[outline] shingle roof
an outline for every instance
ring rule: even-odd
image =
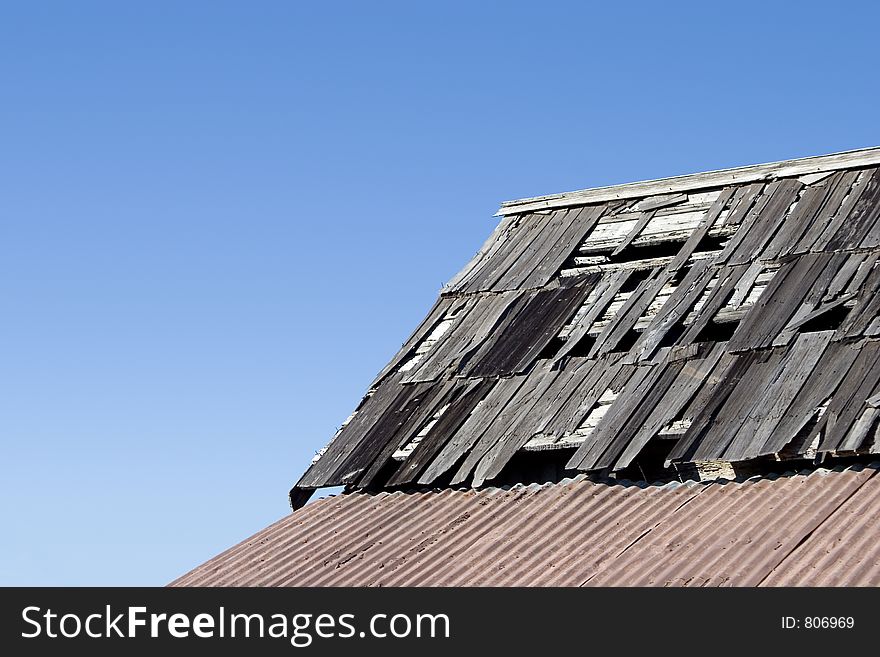
[[[728,482],[639,485],[596,483],[581,476],[553,484],[480,489],[448,489],[419,492],[351,493],[314,501],[173,582],[171,586],[444,586],[517,585],[521,586],[644,585],[663,586],[748,585],[880,585],[880,544],[875,537],[880,518],[880,464]]]
[[[862,151],[530,199],[504,204],[501,223],[469,264],[445,287],[429,315],[377,378],[354,414],[297,483],[300,490],[336,485],[367,490],[498,482],[516,457],[555,450],[569,472],[615,473],[643,463],[649,454],[667,468],[718,460],[737,463],[758,459],[811,458],[880,451],[880,148]]]

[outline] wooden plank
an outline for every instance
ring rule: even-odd
[[[560,436],[572,433],[578,428],[589,414],[605,391],[610,388],[619,391],[625,384],[633,370],[630,366],[623,367],[620,354],[610,354],[599,359],[588,361],[594,363],[587,371],[579,383],[576,378],[572,384],[575,388],[573,393],[556,414],[543,429],[544,433]]]
[[[638,220],[620,244],[612,251],[611,256],[612,257],[619,255],[624,249],[630,245],[635,238],[639,236],[642,231],[655,216],[655,211],[651,210],[643,211]]]
[[[738,351],[768,347],[788,322],[796,310],[803,302],[815,281],[832,259],[834,254],[819,253],[796,256],[780,268],[752,309],[747,312],[729,341],[728,350]]]
[[[839,206],[842,199],[851,186],[851,180],[845,172],[836,172],[826,179],[817,184],[806,187],[803,191],[799,201],[794,208],[791,215],[784,223],[780,230],[766,249],[764,257],[769,259],[785,255],[808,252],[814,241],[815,237],[805,244],[800,245],[809,232],[829,221]]]
[[[730,210],[724,221],[724,226],[728,228],[737,228],[742,225],[753,211],[757,212],[762,205],[755,208],[756,204],[761,203],[765,203],[767,200],[762,193],[766,186],[762,183],[754,183],[754,184],[738,187],[735,192],[730,204]]]
[[[610,467],[635,434],[639,427],[655,408],[679,374],[683,364],[679,362],[663,365],[641,365],[596,427],[589,442],[585,441],[574,456],[580,457],[576,464],[577,469],[588,471]],[[575,464],[575,457],[569,463]]]
[[[418,479],[419,484],[429,484],[445,474],[465,457],[517,391],[527,377],[522,375],[498,380],[484,399],[480,401],[458,430],[452,436]]]
[[[551,368],[558,369],[559,373],[542,401],[542,407],[536,411],[530,419],[530,430],[533,435],[544,433],[554,419],[578,391],[583,382],[589,380],[588,376],[591,371],[600,366],[600,362],[582,358],[570,358],[563,362],[555,362],[550,364]]]
[[[550,373],[549,369],[535,368],[526,376],[524,381],[509,401],[483,430],[479,438],[467,454],[463,462],[451,480],[452,486],[462,483],[470,476],[486,454],[492,450],[510,426],[524,405],[528,404],[532,401],[536,390],[543,384]]]
[[[509,269],[491,288],[495,291],[500,291],[514,289],[520,289],[557,243],[560,237],[570,225],[571,216],[577,212],[567,209],[553,211],[541,227],[539,233],[533,238],[514,264]]]
[[[598,277],[593,276],[577,281],[574,285],[537,291],[529,297],[520,300],[512,311],[510,320],[499,332],[494,341],[487,343],[464,373],[469,376],[482,376],[505,375],[524,371],[559,332],[583,302]]]
[[[585,237],[595,226],[606,210],[608,206],[600,205],[569,210],[570,218],[566,229],[563,234],[550,243],[531,275],[520,286],[525,289],[542,287],[548,284],[551,279],[558,274],[564,263],[576,250]]]
[[[435,381],[450,364],[451,354],[455,353],[457,345],[468,338],[471,326],[480,324],[481,317],[491,305],[490,297],[486,295],[475,295],[459,299],[462,305],[448,329],[414,367],[404,373],[403,383]]]
[[[590,358],[607,353],[614,350],[619,342],[634,325],[651,303],[664,285],[672,279],[675,273],[666,268],[660,268],[653,271],[638,287],[624,304],[613,319],[598,336],[589,353]]]
[[[565,344],[553,359],[557,361],[566,357],[588,333],[590,329],[598,318],[603,314],[633,272],[627,270],[603,274],[600,282],[596,284],[593,290],[598,292],[597,299],[580,318],[568,337]]]
[[[726,207],[737,189],[736,187],[728,187],[723,189],[708,210],[673,260],[669,265],[670,270],[677,271],[683,267],[714,225],[721,213]]]
[[[866,401],[880,382],[880,341],[866,341],[862,346],[848,374],[834,394],[831,402],[823,418],[824,434],[818,448],[820,452],[845,449],[846,440],[849,429],[862,413],[866,405]]]
[[[833,250],[858,248],[880,216],[880,169],[873,169],[868,174],[861,194],[833,237],[829,240],[827,248]]]
[[[821,405],[833,396],[841,382],[847,374],[859,351],[861,345],[836,343],[832,341],[827,347],[807,380],[789,405],[782,413],[779,421],[760,449],[760,453],[771,454],[782,452],[804,429],[815,415]]]
[[[513,227],[521,219],[514,215],[503,217],[481,247],[463,269],[444,285],[443,292],[455,292],[462,291],[494,255],[501,249],[502,245],[511,237]]]
[[[403,389],[412,391],[405,401],[378,420],[362,442],[346,461],[342,467],[342,477],[346,484],[355,484],[360,488],[366,488],[378,483],[377,478],[391,459],[394,453],[408,443],[446,401],[454,388],[454,381],[443,381],[442,382],[404,385]]]
[[[677,193],[668,195],[652,196],[640,201],[633,206],[634,210],[642,212],[664,208],[682,204],[688,201],[688,194]]]
[[[724,261],[729,249],[731,249],[726,261],[731,265],[745,264],[762,257],[763,250],[784,223],[789,209],[794,202],[803,186],[795,180],[787,179],[768,184],[765,194],[768,200],[753,217],[750,225],[741,227],[719,257],[718,262]],[[738,246],[731,246],[735,241]]]
[[[685,418],[690,418],[691,422],[686,432],[676,443],[667,457],[667,463],[693,460],[693,455],[700,446],[714,419],[722,409],[738,383],[747,372],[751,364],[756,357],[756,352],[748,352],[744,354],[731,354],[725,351],[705,383],[683,413]]]
[[[837,330],[834,338],[838,340],[861,336],[873,321],[880,313],[880,267],[874,266],[867,274],[857,294],[857,302],[848,315]]]
[[[319,459],[313,463],[297,483],[297,487],[308,488],[342,485],[340,466],[359,445],[378,418],[382,416],[402,392],[399,375],[393,374],[383,380],[378,387],[362,400],[352,417],[328,443]]]
[[[705,290],[706,286],[716,273],[714,269],[709,266],[709,261],[698,261],[690,269],[670,296],[643,332],[630,351],[636,361],[651,358],[671,328],[684,319]]]
[[[442,318],[456,300],[450,297],[440,296],[435,302],[428,314],[391,360],[380,372],[369,387],[374,388],[412,353],[420,342],[424,339]]]
[[[724,306],[733,293],[739,280],[747,270],[747,266],[725,267],[718,269],[719,280],[712,289],[706,301],[693,321],[679,340],[677,344],[682,345],[690,344],[695,341],[716,315]]]
[[[414,482],[425,468],[442,450],[478,404],[493,387],[495,381],[479,380],[468,380],[459,384],[449,407],[409,456],[389,479],[387,486],[403,485]]]
[[[837,234],[840,228],[847,220],[865,189],[870,176],[868,171],[859,171],[855,176],[849,189],[840,200],[840,204],[831,218],[824,225],[819,235],[809,247],[811,251],[816,252],[827,250],[831,242]]]
[[[745,370],[732,382],[733,388],[722,406],[709,421],[693,456],[693,461],[720,460],[727,449],[736,438],[738,429],[743,418],[763,399],[763,393],[773,379],[785,354],[785,349],[776,349],[768,351],[749,352],[745,361]]]
[[[661,400],[638,428],[613,465],[613,470],[619,470],[629,466],[649,441],[655,437],[661,429],[675,421],[705,383],[711,372],[715,370],[721,358],[725,353],[725,342],[714,343],[705,357],[688,360],[683,363],[678,375]]]
[[[560,373],[544,366],[538,384],[526,399],[514,399],[510,406],[516,407],[516,411],[507,427],[499,430],[494,444],[483,456],[474,469],[472,483],[474,487],[482,486],[485,481],[495,479],[517,451],[536,433],[533,428],[532,414],[541,413],[546,405],[546,395]]]
[[[732,430],[733,439],[721,458],[727,461],[741,461],[775,453],[771,451],[764,451],[764,446],[789,406],[800,391],[825,351],[833,335],[833,330],[801,335],[786,352],[780,365],[771,376],[767,386],[755,398],[757,402],[745,414],[737,429]]]
[[[830,193],[814,216],[813,220],[805,223],[805,230],[800,238],[787,249],[782,250],[783,255],[821,250],[816,247],[817,243],[827,231],[831,236],[837,229],[831,225],[839,218],[841,206],[850,194],[854,185],[862,175],[861,171],[856,170],[836,172],[828,186],[832,187]]]
[[[520,216],[510,229],[510,236],[492,258],[487,259],[485,264],[462,291],[468,293],[492,290],[495,285],[518,259],[540,232],[545,223],[550,218],[546,215],[537,214]]]
[[[854,294],[858,287],[851,291],[847,291],[850,283],[864,262],[866,254],[852,254],[843,263],[829,284],[822,298],[822,302],[825,303],[832,301],[840,297],[845,291],[847,295]]]

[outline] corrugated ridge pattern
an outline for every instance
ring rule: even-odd
[[[553,484],[403,493],[353,493],[319,500],[282,519],[174,581],[171,586],[669,586],[880,585],[880,487],[879,464],[830,471],[825,470],[731,482],[670,484],[649,486],[598,483],[579,477]]]

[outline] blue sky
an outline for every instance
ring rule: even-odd
[[[85,2],[4,3],[0,11],[0,319],[0,585],[161,585],[287,513],[286,491],[355,405],[373,377],[423,317],[440,288],[471,256],[495,224],[492,214],[505,199],[877,145],[876,4],[740,3],[715,9],[703,3],[501,3]]]

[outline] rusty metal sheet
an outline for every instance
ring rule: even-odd
[[[174,581],[171,586],[606,586],[863,585],[880,585],[880,556],[877,529],[880,523],[880,463],[723,483],[674,483],[663,485],[634,485],[593,482],[581,477],[552,484],[480,489],[447,489],[424,492],[352,493],[316,500]]]

